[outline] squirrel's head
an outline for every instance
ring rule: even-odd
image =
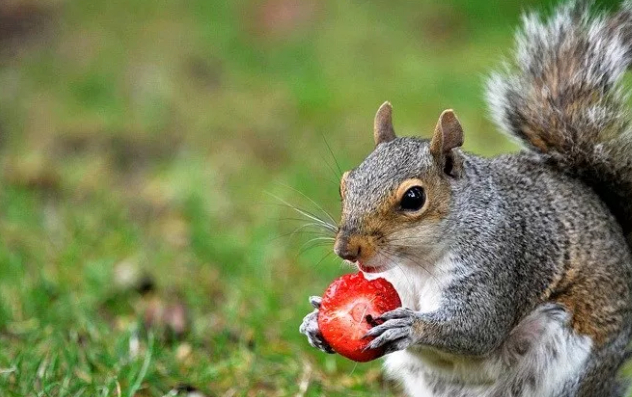
[[[374,130],[375,149],[359,166],[343,174],[340,185],[342,212],[334,247],[334,251],[343,259],[357,263],[361,270],[369,272],[385,271],[398,264],[424,265],[423,261],[432,263],[443,250],[445,225],[443,221],[448,214],[451,198],[452,184],[462,177],[463,166],[462,155],[459,149],[463,142],[463,131],[452,110],[445,110],[440,117],[431,140],[407,137],[396,137],[392,123],[392,107],[387,101],[379,108],[375,117]]]

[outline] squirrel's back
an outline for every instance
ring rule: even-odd
[[[555,279],[570,270],[595,284],[584,299],[596,302],[611,295],[614,289],[624,302],[632,301],[632,261],[618,221],[601,197],[582,180],[560,170],[538,154],[524,152],[487,158],[464,154],[464,180],[454,186],[452,210],[447,223],[453,226],[453,233],[460,236],[460,251],[483,249],[502,257],[503,267],[509,278],[520,282],[520,286],[511,286],[505,293],[513,296],[519,317],[528,312],[536,305],[551,298],[550,292],[558,293]],[[482,219],[474,230],[471,226],[472,219]],[[593,324],[602,320],[595,318]],[[601,258],[616,258],[612,261]]]

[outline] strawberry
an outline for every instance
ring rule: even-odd
[[[381,323],[378,317],[385,313],[401,306],[401,300],[394,287],[386,280],[382,278],[367,280],[361,272],[357,274],[347,274],[333,281],[324,293],[318,315],[318,325],[323,337],[336,352],[352,360],[359,362],[364,362],[372,360],[384,355],[384,348],[364,350],[374,337],[364,338],[365,334],[373,327]]]

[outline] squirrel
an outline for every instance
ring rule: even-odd
[[[489,78],[486,95],[492,117],[500,129],[523,145],[521,152],[486,159],[463,151],[463,128],[452,110],[443,111],[431,139],[396,136],[392,121],[392,106],[387,102],[378,109],[374,122],[375,149],[357,167],[343,174],[340,185],[342,208],[334,245],[335,253],[371,277],[384,277],[396,287],[403,306],[381,316],[383,323],[369,330],[370,348],[385,347],[385,370],[412,397],[569,397],[624,396],[629,386],[619,371],[631,353],[625,350],[632,337],[632,130],[621,79],[632,62],[632,1],[610,13],[596,12],[591,2],[576,1],[558,6],[550,18],[544,19],[534,13],[523,16],[523,28],[517,33],[515,59]],[[309,298],[314,310],[306,316],[300,328],[312,346],[333,354],[318,328],[317,319],[320,297]]]

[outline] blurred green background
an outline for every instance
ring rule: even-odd
[[[396,130],[403,135],[429,135],[441,110],[454,107],[466,131],[466,149],[487,156],[515,149],[490,124],[482,97],[484,77],[509,53],[522,10],[551,10],[551,1],[363,1],[269,0],[254,1],[164,0],[93,1],[77,0],[3,0],[0,5],[0,394],[4,396],[345,396],[400,395],[396,386],[382,378],[379,362],[358,365],[311,349],[297,329],[308,310],[307,296],[320,294],[334,277],[352,270],[340,263],[310,228],[297,230],[302,224],[277,198],[318,213],[313,200],[337,217],[339,169],[353,168],[372,148],[372,118],[378,106],[387,99],[393,103]]]

